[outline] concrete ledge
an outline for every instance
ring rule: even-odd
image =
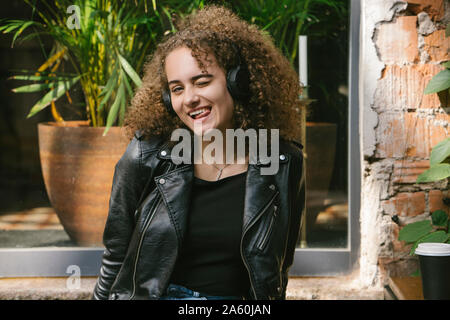
[[[75,283],[71,278],[65,277],[44,277],[42,278],[0,278],[0,300],[86,300],[90,299],[92,293],[97,279],[97,277],[81,277],[79,284]]]
[[[286,300],[384,300],[384,292],[383,288],[371,288],[360,286],[358,279],[348,276],[338,276],[336,277],[304,277],[290,278],[288,284],[286,296]]]
[[[61,277],[48,277],[46,278],[6,278],[0,279],[0,300],[87,300],[91,297],[96,281],[97,277],[81,277],[79,285],[73,282],[71,278]],[[308,277],[290,278],[288,285],[286,298],[289,300],[379,300],[384,299],[384,294],[382,288],[378,289],[368,288],[360,288],[354,278],[340,276],[338,277],[328,277],[312,278]]]

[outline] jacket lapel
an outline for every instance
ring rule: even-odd
[[[275,175],[261,175],[261,169],[259,165],[249,164],[248,169],[246,183],[246,189],[244,210],[243,229],[244,231],[250,225],[253,220],[275,194],[277,190],[275,182]]]
[[[187,225],[187,222],[190,205],[191,192],[194,173],[193,165],[186,165],[168,172],[168,173],[155,177],[155,183],[160,191],[169,213],[169,215],[175,227],[180,243],[182,243]]]

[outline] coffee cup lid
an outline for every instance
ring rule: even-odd
[[[450,256],[450,244],[442,243],[420,243],[415,251],[415,254],[419,255],[430,256]]]

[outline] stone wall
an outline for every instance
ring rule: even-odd
[[[362,161],[361,253],[360,268],[362,282],[371,286],[386,284],[387,276],[409,275],[418,269],[417,257],[409,256],[410,247],[397,240],[399,230],[402,225],[429,217],[434,210],[443,209],[449,213],[449,207],[443,203],[443,198],[450,197],[448,180],[427,184],[415,184],[417,176],[429,167],[431,148],[450,134],[449,96],[423,95],[424,89],[429,80],[443,68],[440,63],[449,59],[450,37],[445,39],[445,26],[450,20],[450,2],[443,0],[410,0],[406,1],[378,0],[374,1],[362,1],[361,29],[360,90]],[[391,220],[394,215],[399,217],[400,227]]]

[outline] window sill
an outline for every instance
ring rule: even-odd
[[[82,277],[79,288],[69,289],[67,284],[71,285],[70,278],[60,277],[41,277],[37,278],[8,278],[0,279],[0,300],[49,300],[58,299],[79,300],[90,299],[97,277]],[[384,299],[383,290],[360,288],[356,285],[354,279],[344,276],[337,277],[290,277],[286,295],[286,299],[291,300],[379,300]]]
[[[291,277],[289,280],[286,295],[286,300],[384,300],[384,295],[383,288],[369,288],[361,286],[357,278],[350,276],[338,276],[334,277]]]
[[[69,289],[67,285],[68,283],[74,285],[70,278],[64,277],[35,277],[31,278],[0,278],[0,300],[79,300],[90,299],[97,277],[82,277],[78,288]]]

